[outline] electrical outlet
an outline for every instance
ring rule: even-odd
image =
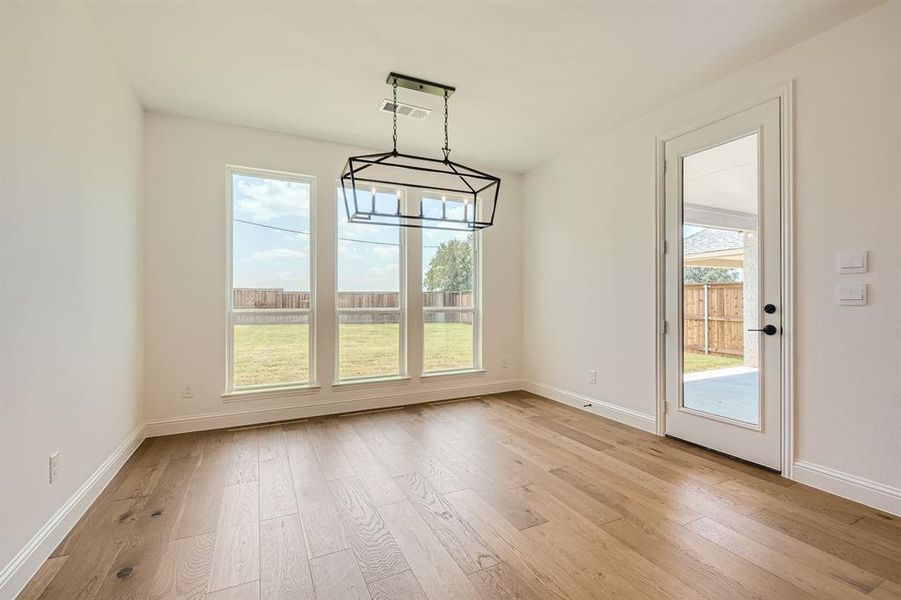
[[[60,452],[58,451],[50,455],[49,460],[49,483],[53,483],[57,479],[59,475],[60,463]]]
[[[597,371],[595,370],[589,370],[588,373],[588,384],[592,384],[592,385],[596,384],[597,380]]]
[[[503,357],[502,362],[502,368],[508,368],[509,366],[509,361],[508,357]]]
[[[183,386],[181,396],[184,399],[194,398],[193,386],[193,382],[186,382]]]

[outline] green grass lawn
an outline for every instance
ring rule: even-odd
[[[742,357],[730,357],[710,354],[705,356],[703,353],[685,351],[684,356],[684,373],[689,373],[712,370],[741,366],[743,363]]]
[[[464,368],[471,368],[473,364],[473,328],[471,324],[455,323],[425,323],[424,338],[424,371],[441,371]]]
[[[239,387],[267,384],[283,384],[303,382],[308,379],[309,362],[308,345],[309,326],[305,324],[267,324],[263,325],[236,325],[234,339],[235,348],[234,373],[234,386]],[[399,359],[398,324],[341,324],[339,330],[340,359],[339,368],[341,378],[366,377],[397,374]],[[472,325],[455,323],[426,323],[424,369],[428,372],[472,367]]]
[[[305,324],[254,324],[252,325],[236,325],[234,333],[234,387],[241,387],[265,384],[284,384],[308,381],[309,361],[309,326]]]

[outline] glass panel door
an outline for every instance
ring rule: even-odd
[[[684,157],[682,164],[683,229],[682,233],[683,311],[683,408],[757,426],[760,422],[759,342],[757,333],[746,331],[758,322],[757,308],[760,289],[757,240],[758,214],[758,134],[754,133]]]

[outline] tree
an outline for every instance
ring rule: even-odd
[[[471,234],[464,240],[454,239],[440,243],[428,266],[424,280],[424,284],[427,291],[468,291],[473,289],[473,239]]]
[[[740,281],[740,274],[737,269],[721,267],[710,267],[688,266],[684,268],[684,274],[683,279],[685,283],[698,283],[702,284],[723,283],[732,283]]]

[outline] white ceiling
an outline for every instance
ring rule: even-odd
[[[390,116],[376,110],[391,89],[383,83],[391,70],[456,86],[458,91],[451,100],[451,144],[456,160],[522,172],[630,117],[637,116],[695,88],[796,43],[880,3],[868,0],[742,0],[555,2],[396,1],[392,2],[224,1],[115,1],[85,2],[146,108],[381,149],[390,147]],[[424,121],[400,119],[400,149],[440,155],[442,114],[438,110]],[[440,99],[401,89],[400,99],[418,105],[440,109]]]

